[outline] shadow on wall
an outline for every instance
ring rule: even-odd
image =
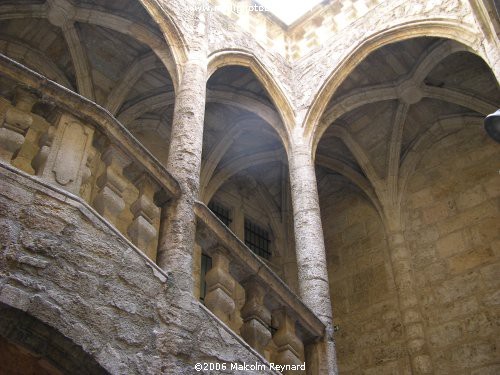
[[[35,374],[39,375],[80,374],[109,374],[103,368],[80,347],[53,328],[28,314],[4,304],[0,304],[0,374]]]

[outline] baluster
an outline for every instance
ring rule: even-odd
[[[127,181],[123,175],[123,169],[130,163],[130,159],[115,145],[109,144],[101,157],[106,166],[104,172],[97,180],[97,185],[100,189],[93,202],[96,210],[105,218],[117,227],[119,223],[118,217],[125,207],[125,201],[123,197],[123,193],[127,185]]]
[[[243,320],[243,324],[241,328],[241,334],[245,341],[262,355],[271,338],[271,333],[269,329],[271,322],[271,314],[264,304],[264,300],[266,292],[263,286],[253,277],[252,277],[243,283],[246,293],[246,302],[241,311],[241,315]]]
[[[12,162],[12,165],[30,174],[35,174],[36,170],[32,167],[32,161],[39,151],[39,142],[40,136],[46,133],[51,126],[52,125],[42,117],[31,112],[36,101],[35,95],[21,91],[19,102],[15,107],[21,109],[27,113],[29,113],[32,118],[32,124],[27,130],[24,141],[15,158]]]
[[[226,252],[223,248],[215,250],[212,257],[212,267],[205,277],[207,292],[205,299],[206,306],[220,319],[225,323],[228,324],[230,319],[230,314],[232,314],[235,308],[235,302],[232,297],[235,289],[236,282],[229,272],[229,259]]]
[[[37,154],[34,158],[31,164],[35,171],[36,175],[41,175],[45,168],[48,156],[50,152],[56,129],[55,126],[49,126],[45,133],[42,134],[39,139],[39,150]]]
[[[16,91],[15,102],[16,102],[15,107],[9,107],[6,111],[3,123],[0,129],[0,143],[2,146],[0,149],[0,158],[10,163],[13,157],[17,156],[17,153],[25,141],[26,134],[33,121],[33,117],[30,112],[32,107],[37,99],[30,93],[20,89],[19,89]]]
[[[243,322],[241,315],[241,310],[245,303],[245,291],[240,283],[236,282],[234,292],[232,297],[235,302],[235,308],[233,312],[230,316],[230,320],[229,325],[231,329],[239,335],[241,334],[240,332]]]
[[[134,216],[133,222],[128,228],[128,234],[133,243],[143,250],[148,257],[154,261],[156,260],[156,248],[152,251],[147,251],[151,241],[157,237],[157,229],[154,225],[155,221],[159,218],[160,210],[154,203],[154,195],[160,188],[158,184],[147,173],[143,173],[133,182],[139,191],[138,199],[131,205],[131,211]]]
[[[276,346],[276,352],[274,356],[274,362],[283,365],[302,365],[304,356],[304,347],[302,341],[297,336],[295,330],[295,322],[287,313],[285,309],[278,309],[273,312],[273,320],[277,321],[278,329],[273,336],[273,340]],[[302,372],[293,371],[294,374]]]
[[[41,133],[32,127],[28,129],[25,138],[25,140],[18,152],[16,158],[12,161],[12,165],[28,173],[33,175],[35,174],[35,170],[32,165],[33,158],[37,155],[39,147],[38,146],[38,141]],[[49,126],[47,124],[47,129]]]
[[[82,172],[82,182],[80,191],[80,195],[85,201],[90,203],[92,195],[93,179],[92,177],[96,167],[95,164],[97,153],[95,148],[91,146],[88,153],[86,162]]]

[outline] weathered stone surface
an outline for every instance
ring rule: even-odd
[[[2,197],[14,188],[25,191],[26,200],[19,202],[11,201],[11,207],[20,212],[32,206],[32,214],[38,210],[33,204],[36,195],[42,198],[56,210],[32,217],[28,223],[25,216],[17,217],[7,212],[0,220],[2,249],[0,255],[2,270],[0,277],[0,299],[3,304],[26,312],[31,316],[50,326],[94,357],[100,366],[110,373],[195,373],[193,365],[199,361],[214,362],[262,363],[262,359],[247,349],[241,341],[191,297],[191,307],[187,311],[178,303],[180,291],[154,265],[130,247],[128,243],[79,200],[65,197],[63,193],[43,187],[37,182],[2,167],[0,180]],[[115,338],[113,346],[109,346],[110,336]],[[55,225],[51,222],[50,217],[58,217]]]
[[[492,345],[497,330],[491,326],[495,309],[491,302],[498,298],[495,292],[498,288],[498,254],[494,253],[492,244],[499,235],[498,224],[500,218],[497,203],[498,193],[488,198],[483,189],[484,183],[492,178],[493,170],[478,178],[477,172],[483,162],[489,163],[490,157],[484,157],[496,147],[484,142],[479,131],[463,129],[448,138],[455,146],[446,159],[433,169],[435,184],[427,188],[421,196],[423,200],[431,201],[435,205],[446,204],[450,197],[456,197],[457,209],[451,211],[437,222],[437,226],[432,222],[424,222],[415,226],[412,216],[415,211],[424,211],[426,207],[411,207],[414,211],[405,213],[407,238],[411,238],[412,255],[422,312],[427,323],[428,341],[432,348],[432,356],[436,373],[457,373],[470,371],[476,374],[491,371],[487,365],[494,357]],[[419,261],[421,248],[425,248],[426,239],[419,233],[431,230],[434,234],[437,252],[428,255],[428,265]],[[410,185],[428,172],[427,166],[422,164],[410,181]],[[460,165],[454,172],[461,177],[455,181],[447,176],[451,164]],[[428,154],[428,158],[435,158],[443,144]],[[407,197],[410,202],[416,196],[412,194]],[[468,163],[458,163],[466,158]]]
[[[108,370],[115,373],[190,373],[187,363],[196,356],[255,358],[253,351],[227,353],[226,326],[200,324],[199,320],[213,315],[192,300],[195,266],[196,199],[235,193],[232,228],[243,241],[245,215],[259,219],[272,235],[272,256],[268,263],[252,261],[245,247],[224,228],[217,231],[246,262],[226,264],[221,281],[243,264],[274,287],[264,303],[291,306],[311,323],[319,316],[328,327],[323,338],[306,349],[312,373],[336,373],[332,319],[342,327],[337,335],[342,373],[487,373],[495,370],[495,330],[492,324],[498,308],[499,207],[498,146],[479,134],[483,116],[497,108],[499,100],[500,54],[497,41],[499,28],[492,0],[392,1],[362,0],[323,2],[288,27],[267,12],[248,12],[251,1],[191,0],[98,2],[35,0],[0,6],[0,50],[23,66],[1,55],[0,157],[19,169],[65,187],[94,206],[114,227],[95,219],[95,211],[34,181],[1,184],[0,215],[2,234],[0,297],[68,332]],[[237,332],[241,324],[238,310],[245,303],[240,285],[208,299],[210,307]],[[250,324],[241,331],[268,356],[283,348],[267,341],[267,318],[262,326]],[[133,187],[123,167],[135,162],[160,188]],[[75,119],[68,128],[50,126],[58,110]],[[154,259],[171,277],[143,258],[117,230]],[[102,146],[116,147],[124,158],[111,156]],[[274,272],[303,297],[301,301],[284,286]],[[248,306],[260,299],[249,293]],[[155,205],[164,205],[161,217]]]
[[[80,190],[82,182],[84,167],[87,161],[89,150],[91,146],[94,130],[92,127],[86,126],[70,115],[64,114],[57,121],[55,133],[51,136],[51,146],[50,151],[44,158],[43,167],[40,166],[37,170],[37,174],[47,180],[58,185],[74,194],[78,194]]]
[[[322,208],[322,219],[325,230],[325,240],[328,259],[336,258],[336,262],[329,264],[329,272],[332,277],[330,284],[335,324],[339,325],[340,329],[336,334],[339,369],[340,373],[354,374],[361,372],[380,374],[392,373],[397,374],[409,373],[408,355],[401,348],[405,346],[405,333],[399,308],[388,251],[388,245],[382,224],[373,207],[365,200],[357,196],[355,192],[341,191],[328,199],[329,190],[325,189],[320,197],[320,202],[325,202]],[[360,228],[372,228],[368,231],[362,230],[358,237],[345,237],[344,232],[346,223],[352,222]],[[331,189],[335,189],[338,183],[331,180]]]

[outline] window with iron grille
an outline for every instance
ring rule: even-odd
[[[229,226],[232,221],[230,217],[230,209],[229,209],[217,202],[213,201],[211,201],[208,206],[209,209],[227,226]]]
[[[270,242],[271,244],[269,233],[268,231],[249,220],[250,219],[245,218],[245,224],[244,222],[245,232],[245,243],[253,252],[262,257],[266,259],[270,259],[271,255]]]
[[[212,267],[212,258],[202,253],[201,258],[201,266],[200,287],[200,299],[203,303],[206,295],[206,284],[205,277],[207,273]]]

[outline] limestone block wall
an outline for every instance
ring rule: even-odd
[[[409,374],[409,364],[405,347],[403,330],[383,225],[375,209],[354,186],[327,192],[320,186],[320,201],[327,253],[330,288],[333,310],[334,322],[341,329],[336,333],[337,355],[340,374]],[[324,186],[340,187],[347,182],[336,176],[323,181]]]
[[[426,326],[426,334],[436,374],[494,374],[500,371],[498,363],[498,333],[500,269],[500,147],[485,135],[481,128],[469,127],[443,138],[427,151],[408,183],[404,206],[405,236],[411,251],[416,288]]]
[[[284,23],[267,10],[268,9],[252,0],[211,0],[204,3],[210,5],[220,13],[224,14],[229,19],[240,28],[250,33],[253,37],[257,41],[265,47],[270,48],[284,56],[287,54],[287,44],[286,29]],[[198,1],[199,4],[203,4],[204,2]]]
[[[79,346],[110,374],[157,374],[194,373],[193,365],[198,362],[263,362],[261,358],[207,310],[190,296],[183,295],[161,270],[80,199],[43,183],[39,180],[2,164],[0,170],[0,303],[22,311],[50,326]],[[185,310],[180,307],[188,304],[190,308]]]
[[[306,55],[316,48],[322,46],[330,36],[337,33],[341,33],[343,29],[356,20],[362,17],[371,9],[376,6],[381,1],[377,0],[335,0],[325,4],[321,3],[309,13],[305,15],[305,19],[301,19],[294,23],[288,31],[289,59],[295,61]]]
[[[269,91],[269,87],[275,85],[283,94],[286,99],[291,102],[295,83],[292,76],[289,63],[286,58],[273,49],[267,48],[265,45],[258,42],[251,33],[240,28],[230,18],[223,14],[218,12],[209,12],[207,16],[209,19],[207,30],[209,65],[213,65],[213,61],[221,59],[217,65],[250,65],[254,70],[254,65],[260,65],[265,73],[269,75],[266,77],[259,77],[262,81],[262,85]],[[280,108],[284,107],[285,103],[273,103]],[[247,62],[245,56],[249,56]]]

